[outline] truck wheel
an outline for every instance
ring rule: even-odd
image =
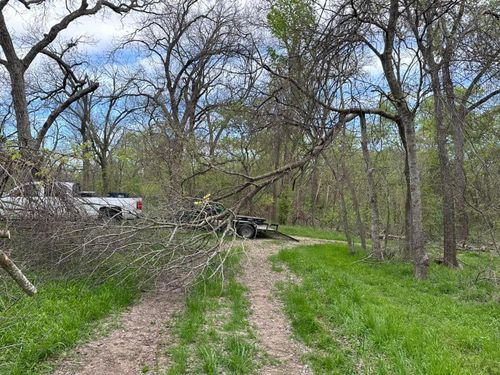
[[[242,224],[237,226],[237,234],[242,237],[247,239],[251,239],[255,237],[256,231],[255,227],[250,224]]]
[[[104,219],[108,219],[121,220],[122,218],[121,210],[118,208],[108,207],[104,207],[99,210],[99,216]]]

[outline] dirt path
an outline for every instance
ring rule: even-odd
[[[162,358],[157,358],[159,348],[169,338],[168,323],[182,308],[185,296],[181,290],[145,295],[139,303],[121,315],[119,328],[114,330],[108,335],[82,345],[73,350],[68,357],[62,360],[53,375],[133,375],[145,373],[153,374],[157,361]],[[295,281],[288,272],[273,272],[268,256],[276,253],[285,246],[290,247],[299,245],[292,242],[285,244],[267,240],[255,240],[244,243],[247,257],[244,266],[244,271],[240,279],[249,289],[249,297],[252,310],[250,320],[256,331],[264,350],[276,361],[259,370],[259,374],[284,374],[288,375],[313,373],[307,366],[301,363],[300,358],[306,351],[305,347],[292,338],[290,325],[283,313],[283,307],[275,295],[275,284],[280,281]],[[326,241],[301,238],[301,244],[325,243]]]
[[[307,351],[304,346],[292,338],[290,323],[284,315],[282,305],[275,295],[277,282],[293,280],[288,272],[276,272],[272,270],[271,262],[267,259],[285,246],[268,240],[256,240],[244,243],[246,258],[244,262],[244,270],[241,280],[249,289],[249,298],[251,305],[250,323],[255,327],[259,339],[264,349],[273,359],[277,359],[279,363],[271,363],[258,371],[262,374],[285,374],[289,375],[300,374],[309,374],[313,372],[307,366],[301,363],[300,358]],[[312,244],[318,242],[311,240],[301,240],[301,244]],[[287,243],[287,247],[297,246],[297,243]]]
[[[158,292],[154,295],[145,295],[141,301],[121,316],[119,328],[111,332],[111,334],[76,348],[72,354],[62,362],[53,375],[132,375],[147,373],[155,368],[157,350],[164,338],[166,322],[183,307],[184,294],[180,291],[170,291],[163,293]]]

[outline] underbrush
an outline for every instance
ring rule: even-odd
[[[283,262],[304,281],[300,284],[281,284],[281,295],[295,335],[313,350],[306,356],[315,373],[349,374],[354,373],[385,374],[492,374],[500,373],[500,348],[498,344],[500,336],[500,312],[498,288],[489,280],[483,278],[480,271],[494,262],[498,270],[498,258],[492,259],[482,254],[461,254],[464,267],[460,270],[453,270],[437,265],[431,267],[429,280],[419,282],[413,278],[413,265],[395,262],[376,263],[363,261],[363,255],[350,256],[346,245],[329,244],[282,250],[277,259]]]
[[[0,296],[0,374],[24,375],[46,373],[52,369],[51,362],[47,360],[90,338],[99,320],[122,309],[133,302],[139,292],[137,281],[133,275],[129,277],[109,278],[105,281],[97,284],[86,279],[60,280],[53,279],[45,281],[30,274],[30,278],[34,279],[39,291],[34,297],[23,296],[9,280],[4,279],[2,285],[7,292],[4,296]]]
[[[254,372],[257,365],[256,360],[259,355],[254,335],[248,321],[249,311],[249,302],[246,296],[246,288],[236,280],[236,276],[240,269],[241,250],[234,250],[226,262],[224,272],[211,277],[211,269],[205,275],[199,279],[187,297],[185,310],[176,319],[174,329],[174,342],[169,345],[165,352],[171,364],[166,374],[218,374],[222,373],[235,374],[248,374]]]

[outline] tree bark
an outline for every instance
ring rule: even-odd
[[[8,256],[4,252],[0,250],[0,266],[6,270],[7,272],[21,288],[22,288],[24,292],[30,296],[32,296],[37,293],[37,289],[26,277],[22,272]]]
[[[455,224],[453,194],[452,190],[453,186],[450,171],[449,159],[448,155],[446,129],[444,122],[444,115],[443,100],[440,89],[440,82],[438,72],[431,66],[431,83],[434,96],[434,114],[436,129],[436,139],[440,169],[440,176],[442,200],[443,239],[444,253],[443,264],[449,267],[457,267],[458,263],[456,255]]]
[[[22,288],[24,292],[30,296],[32,296],[37,293],[37,289],[25,276],[22,272],[8,256],[0,249],[0,267],[4,268],[18,285]],[[10,231],[6,230],[0,230],[0,238],[10,239]]]
[[[343,173],[342,179],[349,191],[350,192],[354,210],[355,212],[356,224],[357,232],[360,237],[362,249],[366,252],[365,228],[361,218],[361,212],[360,214],[359,204],[356,191],[353,185],[348,171],[346,167],[344,159],[344,154],[341,158],[342,175]],[[343,193],[341,198],[343,199]]]
[[[110,189],[109,172],[109,164],[107,159],[105,156],[100,160],[101,174],[102,188],[102,192],[105,194],[109,193]]]
[[[424,247],[424,240],[420,178],[419,168],[417,162],[417,141],[415,132],[414,113],[410,110],[406,93],[404,92],[400,77],[396,75],[397,66],[393,57],[394,47],[398,29],[398,20],[400,16],[399,4],[399,0],[391,0],[389,8],[387,24],[384,35],[384,50],[379,56],[387,83],[390,89],[393,104],[397,111],[400,125],[403,131],[406,144],[406,150],[408,170],[411,206],[411,245],[414,256],[415,272],[416,278],[421,279],[427,278],[429,263],[429,259]]]
[[[88,103],[88,97],[84,97],[82,101],[83,101],[83,112],[81,121],[80,130],[82,141],[83,146],[81,151],[82,155],[82,190],[91,190],[91,172],[91,161],[88,153],[92,150],[90,143],[92,141],[89,127],[90,115],[90,109]]]
[[[9,72],[11,83],[11,92],[14,110],[16,115],[17,133],[20,148],[26,158],[31,158],[32,154],[34,151],[34,139],[31,133],[28,105],[26,94],[26,86],[23,68],[16,65],[9,68]]]
[[[316,227],[317,204],[318,190],[319,189],[318,176],[317,159],[314,159],[313,162],[311,179],[310,183],[311,183],[310,187],[311,187],[310,193],[311,201],[311,223],[312,227]]]
[[[411,225],[412,221],[411,202],[410,179],[409,172],[408,157],[405,134],[402,124],[398,124],[398,130],[399,134],[404,150],[404,174],[406,190],[405,195],[404,227],[404,231],[406,239],[403,244],[403,259],[408,260],[414,259],[414,255],[412,247],[412,238]]]
[[[413,116],[403,111],[402,121],[404,128],[407,147],[408,163],[408,167],[410,183],[411,213],[411,232],[412,250],[414,254],[415,272],[415,276],[419,279],[427,279],[429,264],[429,259],[424,247],[424,239],[421,195],[420,182],[420,176],[417,161],[417,144]]]
[[[280,163],[281,149],[282,137],[281,130],[281,126],[276,126],[274,141],[273,154],[272,152],[274,168],[278,170]],[[278,182],[274,182],[272,186],[272,198],[273,198],[271,210],[271,217],[274,221],[278,221],[278,214],[279,206],[278,201],[279,193],[278,188],[279,190]]]
[[[337,183],[337,191],[339,195],[340,204],[341,208],[341,220],[343,229],[349,248],[349,252],[354,255],[356,251],[354,245],[351,234],[349,224],[348,214],[347,207],[345,199],[344,188],[343,180],[341,176],[338,176],[332,163],[328,160],[326,156],[324,156],[325,160],[329,167],[331,172],[334,179]]]
[[[456,238],[457,242],[463,245],[467,242],[469,234],[469,228],[468,215],[466,209],[465,199],[466,187],[466,179],[464,167],[464,141],[463,124],[466,120],[461,116],[452,116],[452,138],[454,146],[454,153],[455,155],[453,168],[454,170],[454,182],[452,185],[454,188],[454,199],[456,215]]]
[[[383,260],[383,255],[381,247],[379,235],[380,231],[380,222],[378,208],[377,195],[374,178],[373,174],[374,170],[372,166],[368,145],[368,139],[366,125],[366,119],[364,113],[360,117],[361,137],[362,149],[367,175],[370,207],[371,211],[371,226],[372,254],[375,259]]]

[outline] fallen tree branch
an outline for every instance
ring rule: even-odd
[[[0,249],[0,266],[7,271],[7,272],[21,288],[22,288],[24,292],[30,296],[32,296],[37,293],[36,287],[27,279],[23,273],[7,255]],[[10,231],[6,230],[0,230],[0,238],[10,239]]]

